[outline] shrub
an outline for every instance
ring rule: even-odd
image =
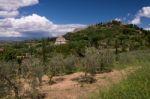
[[[111,51],[106,49],[107,50],[99,50],[98,58],[97,59],[97,64],[98,62],[97,67],[97,72],[110,72],[112,70],[113,66],[114,57],[112,52]]]
[[[102,72],[111,71],[113,62],[113,54],[108,50],[100,50],[93,47],[89,48],[87,48],[85,52],[85,56],[81,61],[83,66],[83,70],[85,73],[86,76],[88,74],[86,73],[95,74],[97,72]]]
[[[24,78],[37,77],[38,79],[39,85],[41,85],[42,81],[42,77],[44,74],[44,68],[43,64],[40,60],[40,59],[32,57],[31,58],[23,60],[22,65],[22,74]]]
[[[65,73],[68,74],[73,73],[74,72],[76,68],[75,63],[77,58],[73,55],[71,55],[69,56],[64,59]]]
[[[49,59],[51,60],[48,62],[47,74],[50,80],[49,79],[49,84],[52,84],[53,81],[52,80],[53,77],[57,75],[63,74],[64,72],[64,57],[60,54],[57,55],[53,57]]]
[[[21,87],[17,81],[17,69],[16,71],[17,66],[16,63],[12,62],[9,61],[9,63],[3,62],[0,63],[0,89],[1,87],[0,94],[0,98],[2,98],[8,95],[11,95],[11,97],[14,92],[14,94],[16,99],[19,99],[19,92]]]
[[[22,76],[18,75],[18,63],[16,61],[0,62],[0,98],[5,98],[6,96],[10,96],[10,98],[21,99],[24,97],[30,97],[30,95],[35,96],[35,97],[39,94],[39,90],[37,88],[38,84],[37,79],[38,78],[40,82],[42,80],[40,80],[43,74],[43,68],[41,64],[39,59],[31,57],[31,58],[23,60],[22,64],[21,65],[21,71],[22,71],[21,75]],[[24,82],[25,83],[29,85],[29,90],[25,90],[23,84],[24,86]],[[28,94],[29,93],[31,94]]]

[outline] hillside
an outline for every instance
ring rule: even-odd
[[[129,24],[122,24],[121,22],[113,21],[111,22],[103,24],[104,23],[102,23],[90,26],[87,28],[83,30],[73,33],[69,33],[65,35],[65,38],[70,42],[68,43],[76,44],[80,44],[86,46],[93,46],[98,47],[100,46],[106,48],[114,48],[116,46],[120,47],[118,48],[128,49],[132,50],[140,48],[147,47],[150,45],[150,32],[144,30],[135,25]]]

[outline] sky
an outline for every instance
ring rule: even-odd
[[[94,24],[100,22],[108,22],[112,20],[121,21],[124,23],[129,23],[135,24],[147,30],[150,30],[150,0],[0,0],[0,37],[45,37],[49,36],[50,37],[54,37],[65,34],[65,33],[74,31],[74,29],[79,28],[84,28],[91,24]]]

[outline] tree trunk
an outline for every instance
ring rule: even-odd
[[[49,84],[51,85],[52,84],[52,80],[53,76],[52,74],[50,77],[49,75]]]
[[[39,82],[39,86],[43,85],[42,84],[42,77],[38,77]]]
[[[20,99],[18,89],[16,86],[13,86],[14,91],[15,95],[15,97],[16,99]]]
[[[85,75],[83,76],[87,77],[87,71],[85,71]]]

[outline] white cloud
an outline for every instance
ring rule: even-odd
[[[36,14],[33,14],[29,16],[25,16],[17,19],[13,18],[0,19],[0,36],[7,37],[30,37],[34,36],[32,37],[47,36],[56,36],[65,34],[67,32],[71,32],[75,30],[73,29],[86,27],[86,25],[76,24],[55,24],[51,21],[46,18],[47,17],[40,16]]]
[[[85,25],[77,24],[55,24],[51,21],[46,18],[47,17],[36,15],[38,14],[34,14],[27,16],[25,16],[18,18],[15,17],[19,15],[19,13],[18,9],[22,7],[24,7],[34,5],[39,3],[39,0],[0,0],[0,33],[0,37],[39,37],[52,36],[56,36],[65,34],[65,33],[74,31],[74,29],[79,28],[87,27]]]
[[[0,17],[6,17],[4,18],[10,17],[14,17],[19,15],[19,12],[17,11],[0,11]]]
[[[143,17],[150,18],[150,7],[144,7],[139,11],[138,16]]]
[[[148,27],[143,29],[148,30],[150,31],[150,27]]]
[[[2,10],[9,11],[13,11],[18,9],[22,7],[29,6],[36,4],[40,3],[39,2],[39,0],[0,0],[0,9]]]
[[[115,21],[122,21],[122,19],[120,18],[115,18]]]
[[[19,32],[13,31],[0,31],[0,37],[21,37],[21,34]]]
[[[39,0],[0,0],[0,17],[4,17],[2,18],[9,17],[14,17],[18,15],[19,14],[18,10],[19,8],[29,6],[34,5],[39,3]]]
[[[150,18],[150,7],[148,6],[149,7],[144,7],[140,10],[138,12],[135,17],[131,22],[132,24],[136,24],[137,25],[141,23],[141,19],[142,17],[149,18]]]
[[[149,25],[145,28],[143,29],[148,30],[150,31],[150,24],[148,24]]]
[[[53,23],[46,18],[44,17],[42,17],[36,14],[32,14],[31,16],[21,17],[23,18],[17,19],[11,18],[10,20],[12,24],[13,28],[14,28],[19,31],[23,32],[30,31],[44,31],[48,29],[53,29],[55,26]]]
[[[134,18],[131,22],[132,24],[136,24],[136,25],[141,23],[141,18],[138,16]]]

